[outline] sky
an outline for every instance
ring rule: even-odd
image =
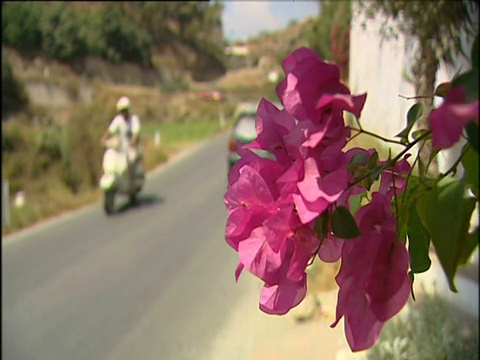
[[[227,0],[223,2],[224,6],[222,22],[224,35],[229,41],[240,40],[245,40],[249,37],[255,36],[264,31],[275,31],[286,27],[293,20],[301,21],[309,17],[313,17],[317,15],[319,10],[318,0],[299,1],[297,0],[269,0],[255,1],[233,0]]]

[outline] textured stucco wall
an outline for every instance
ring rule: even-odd
[[[407,80],[414,52],[417,45],[414,40],[398,33],[398,37],[385,37],[380,34],[381,25],[385,18],[379,15],[373,20],[367,19],[359,12],[358,5],[353,1],[352,6],[352,18],[350,38],[350,49],[349,86],[354,94],[368,92],[367,100],[360,120],[364,128],[387,137],[392,138],[405,127],[407,111],[416,101],[403,99],[399,95],[408,97],[415,96],[413,83]],[[469,63],[464,57],[460,56],[455,61],[454,65],[447,65],[442,62],[436,76],[436,85],[450,80],[458,69],[464,71],[469,69]],[[461,142],[451,150],[442,152],[439,156],[439,171],[447,170],[458,155],[463,144]],[[465,41],[466,49],[470,49],[473,38]],[[435,101],[436,106],[441,105],[441,99],[436,96]],[[396,152],[403,147],[392,146],[392,150]],[[388,25],[394,25],[394,21],[390,21]]]
[[[413,100],[402,99],[397,95],[410,96],[415,96],[413,84],[407,80],[404,74],[408,73],[416,43],[401,34],[396,38],[385,38],[380,35],[381,24],[385,19],[380,16],[373,20],[368,20],[359,13],[356,3],[352,3],[352,19],[350,39],[350,52],[349,85],[353,94],[368,93],[366,102],[360,121],[365,129],[378,133],[388,138],[392,138],[405,127],[408,109],[414,104]],[[460,291],[457,295],[447,290],[447,283],[440,267],[436,264],[431,270],[419,277],[420,283],[424,280],[430,283],[435,282],[442,294],[454,303],[478,318],[478,282],[473,282],[460,276],[456,279]],[[469,62],[462,56],[455,58],[454,65],[448,65],[442,62],[436,74],[436,85],[446,81],[450,81],[455,73],[460,69],[462,73],[470,68]],[[459,155],[464,142],[460,141],[453,148],[440,152],[438,156],[439,171],[443,172],[450,168]],[[478,267],[478,247],[471,260],[472,266]],[[471,224],[473,228],[478,226],[478,211],[472,217]],[[469,38],[464,41],[465,49],[471,49],[473,38]],[[438,107],[442,102],[441,98],[436,97],[434,103]],[[393,146],[391,150],[396,151],[403,148]],[[462,175],[462,169],[458,169],[457,175]],[[478,13],[473,17],[478,19]]]
[[[379,33],[381,19],[367,20],[355,10],[356,4],[352,4],[354,8],[351,27],[350,46],[349,86],[354,94],[367,93],[367,100],[360,121],[364,128],[387,137],[392,138],[403,129],[406,123],[406,114],[413,102],[402,99],[398,95],[414,96],[414,87],[403,78],[402,74],[409,65],[409,57],[406,51],[407,45],[405,38],[401,35],[396,39],[383,39]],[[362,27],[362,22],[366,24],[365,28]]]

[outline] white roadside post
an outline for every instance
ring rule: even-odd
[[[2,183],[2,224],[6,226],[7,228],[10,224],[10,220],[9,189],[9,184],[8,180],[3,180]]]
[[[223,108],[223,105],[220,101],[219,104],[219,125],[222,130],[224,128],[226,124],[225,119]]]
[[[160,130],[157,130],[155,133],[154,137],[154,141],[155,147],[158,147],[160,145],[161,139],[161,135]]]

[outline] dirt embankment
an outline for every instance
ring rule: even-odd
[[[127,94],[132,97],[132,101],[145,111],[144,119],[149,121],[149,113],[155,113],[158,118],[167,119],[171,116],[186,113],[185,104],[189,104],[202,91],[212,89],[218,89],[227,95],[227,101],[233,108],[237,102],[252,98],[248,100],[260,100],[265,94],[269,95],[273,94],[274,85],[269,78],[273,73],[280,74],[280,67],[267,57],[262,58],[257,66],[241,68],[229,71],[224,75],[211,82],[195,82],[187,75],[189,86],[188,90],[165,93],[161,91],[161,84],[158,76],[153,69],[147,69],[131,64],[112,65],[100,59],[91,57],[82,60],[82,65],[74,64],[70,66],[51,59],[44,58],[40,56],[24,56],[11,48],[1,47],[5,55],[9,57],[14,73],[24,84],[32,105],[39,106],[58,122],[62,123],[66,122],[77,104],[87,104],[102,97],[102,93],[107,93],[113,97]],[[183,104],[177,109],[175,104]],[[112,99],[105,99],[108,104]],[[84,72],[79,73],[81,67]]]

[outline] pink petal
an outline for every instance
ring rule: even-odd
[[[244,265],[240,262],[237,267],[235,273],[235,278],[238,283],[238,280],[244,268]]]
[[[249,238],[239,243],[238,250],[240,261],[250,272],[263,280],[267,282],[276,282],[278,278],[277,270],[282,266],[282,258],[280,253],[275,253],[270,247],[266,241],[263,228],[255,228],[252,232]]]
[[[373,267],[366,285],[365,290],[369,297],[373,311],[378,319],[382,321],[386,321],[395,315],[402,309],[409,297],[411,286],[411,282],[408,276],[409,256],[405,246],[401,243],[392,241],[389,245],[389,241],[384,239],[373,261]]]
[[[460,140],[464,127],[471,121],[478,124],[479,114],[479,101],[466,103],[465,89],[462,87],[450,88],[445,100],[439,108],[435,109],[431,112],[428,120],[432,134],[432,146],[439,149],[445,149],[450,147]]]
[[[260,295],[260,310],[269,314],[284,315],[291,309],[299,304],[304,298],[306,294],[306,275],[303,279],[297,282],[293,282],[287,281],[277,285],[271,285],[265,284]]]
[[[330,234],[323,241],[318,252],[318,255],[321,260],[325,262],[335,262],[339,260],[341,256],[343,246],[345,240],[336,237]]]

